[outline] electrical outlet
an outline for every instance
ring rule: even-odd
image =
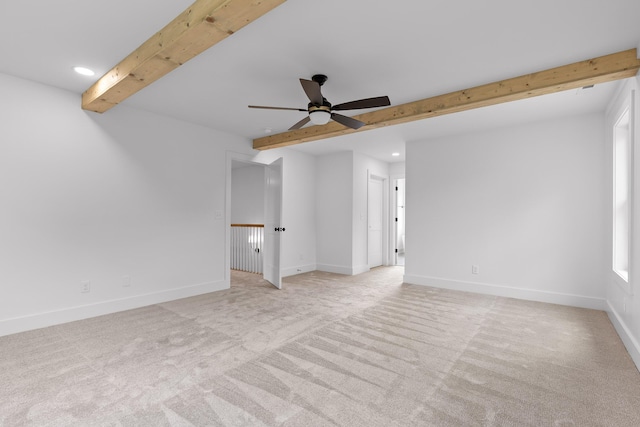
[[[131,285],[131,276],[129,275],[125,275],[121,278],[123,279],[122,286],[125,287],[130,287]]]
[[[91,282],[89,281],[82,281],[80,287],[80,292],[83,293],[89,293],[91,289]]]
[[[476,275],[480,274],[479,272],[480,270],[479,265],[472,265],[472,266],[471,270],[472,274]]]

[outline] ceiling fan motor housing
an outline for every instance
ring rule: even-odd
[[[323,104],[321,105],[316,105],[312,103],[308,103],[308,110],[309,112],[319,110],[331,111],[332,104],[327,101],[326,98],[323,98]]]
[[[321,74],[317,74],[312,77],[312,81],[313,81],[317,83],[321,86],[326,82],[328,78],[326,75]]]

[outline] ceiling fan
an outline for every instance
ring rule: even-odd
[[[280,107],[260,106],[248,105],[249,108],[269,109],[280,110],[290,110],[308,112],[308,116],[304,118],[288,129],[293,130],[299,129],[310,122],[317,125],[324,125],[331,119],[347,127],[354,129],[358,129],[366,124],[356,119],[333,112],[339,111],[380,107],[389,106],[390,102],[388,96],[376,97],[347,102],[333,106],[323,96],[321,92],[321,87],[327,80],[327,75],[317,74],[312,77],[312,80],[300,79],[302,87],[310,101],[307,109]]]

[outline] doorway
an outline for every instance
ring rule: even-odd
[[[285,231],[281,226],[282,204],[282,157],[270,164],[256,163],[249,156],[227,152],[226,197],[225,280],[231,287],[231,275],[232,257],[240,253],[245,265],[248,261],[251,268],[258,264],[261,270],[259,274],[276,288],[281,289],[281,256],[280,231]],[[240,233],[240,240],[234,231],[232,225],[243,228],[250,227],[251,229],[260,228],[259,233]],[[260,251],[260,261],[256,263],[253,259],[256,250]],[[256,236],[263,238],[263,242],[256,242]],[[246,246],[245,250],[237,247],[242,244]],[[246,234],[248,238],[241,238]]]
[[[397,178],[394,184],[395,188],[394,194],[395,194],[393,206],[395,219],[394,224],[394,235],[395,251],[394,255],[395,261],[393,264],[403,266],[405,265],[405,238],[406,234],[405,219],[405,213],[406,209],[405,204],[405,178]]]

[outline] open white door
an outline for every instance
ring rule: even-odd
[[[263,277],[278,289],[282,289],[280,264],[281,252],[280,235],[284,228],[281,223],[282,215],[282,173],[283,159],[280,158],[265,167],[265,201],[264,230],[264,262]]]

